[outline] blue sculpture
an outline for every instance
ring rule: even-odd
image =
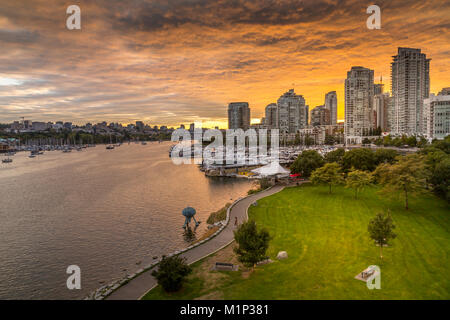
[[[183,217],[184,215],[185,217],[185,222],[183,226],[183,228],[186,228],[187,225],[188,227],[191,220],[192,219],[193,219],[195,223],[196,228],[200,223],[195,220],[194,215],[196,214],[196,210],[194,208],[190,207],[187,207],[182,210]]]

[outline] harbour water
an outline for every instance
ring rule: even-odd
[[[28,158],[28,153],[20,152],[15,155],[11,164],[0,164],[0,299],[80,299],[96,288],[140,269],[145,262],[180,249],[189,246],[182,226],[185,220],[180,211],[188,205],[197,209],[196,218],[202,222],[195,232],[198,237],[206,230],[206,221],[209,213],[242,196],[251,188],[251,182],[245,179],[208,178],[194,165],[175,166],[167,155],[171,142],[137,144],[123,145],[113,150],[107,150],[103,146],[65,153],[59,151],[47,152],[34,158]],[[78,265],[81,269],[81,290],[68,290],[66,286],[66,268],[70,265]]]

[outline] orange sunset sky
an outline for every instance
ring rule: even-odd
[[[381,75],[388,91],[390,86],[390,63],[398,47],[420,48],[431,60],[431,92],[437,93],[444,87],[450,87],[450,2],[437,0],[417,1],[398,0],[394,1],[222,0],[82,1],[0,0],[0,123],[11,122],[23,116],[34,121],[71,121],[78,124],[103,121],[129,123],[141,120],[151,125],[178,125],[202,120],[206,126],[218,125],[227,128],[227,103],[235,101],[249,101],[253,122],[263,116],[265,106],[291,88],[303,95],[311,109],[323,103],[325,93],[334,90],[338,92],[339,118],[344,119],[344,79],[351,66],[364,66],[375,70],[376,83]],[[66,30],[66,7],[75,3],[81,7],[81,30]],[[366,28],[367,6],[377,4],[381,9],[381,30],[370,30]]]

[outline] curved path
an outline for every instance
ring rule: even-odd
[[[236,217],[238,218],[238,222],[241,223],[247,219],[247,209],[255,201],[276,193],[284,189],[285,186],[276,185],[276,186],[253,195],[247,197],[240,200],[234,204],[230,211],[230,216],[228,225],[216,236],[210,240],[192,249],[180,254],[180,256],[186,258],[187,263],[191,264],[203,258],[212,254],[228,245],[234,240],[234,236],[233,232],[235,228],[234,223]],[[106,298],[108,300],[137,300],[144,296],[146,293],[157,285],[156,279],[152,276],[150,271],[146,271],[119,288]]]

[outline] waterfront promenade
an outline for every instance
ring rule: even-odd
[[[247,209],[251,204],[260,199],[279,192],[284,189],[285,186],[276,185],[276,186],[245,198],[234,204],[230,211],[230,217],[228,225],[216,236],[210,240],[190,250],[180,254],[180,256],[186,258],[187,263],[191,264],[221,249],[231,243],[234,239],[233,231],[235,230],[234,222],[236,217],[238,218],[238,222],[241,223],[247,219]],[[147,292],[157,285],[157,281],[151,274],[151,270],[149,270],[132,279],[132,280],[119,288],[106,298],[106,300],[138,300]]]

